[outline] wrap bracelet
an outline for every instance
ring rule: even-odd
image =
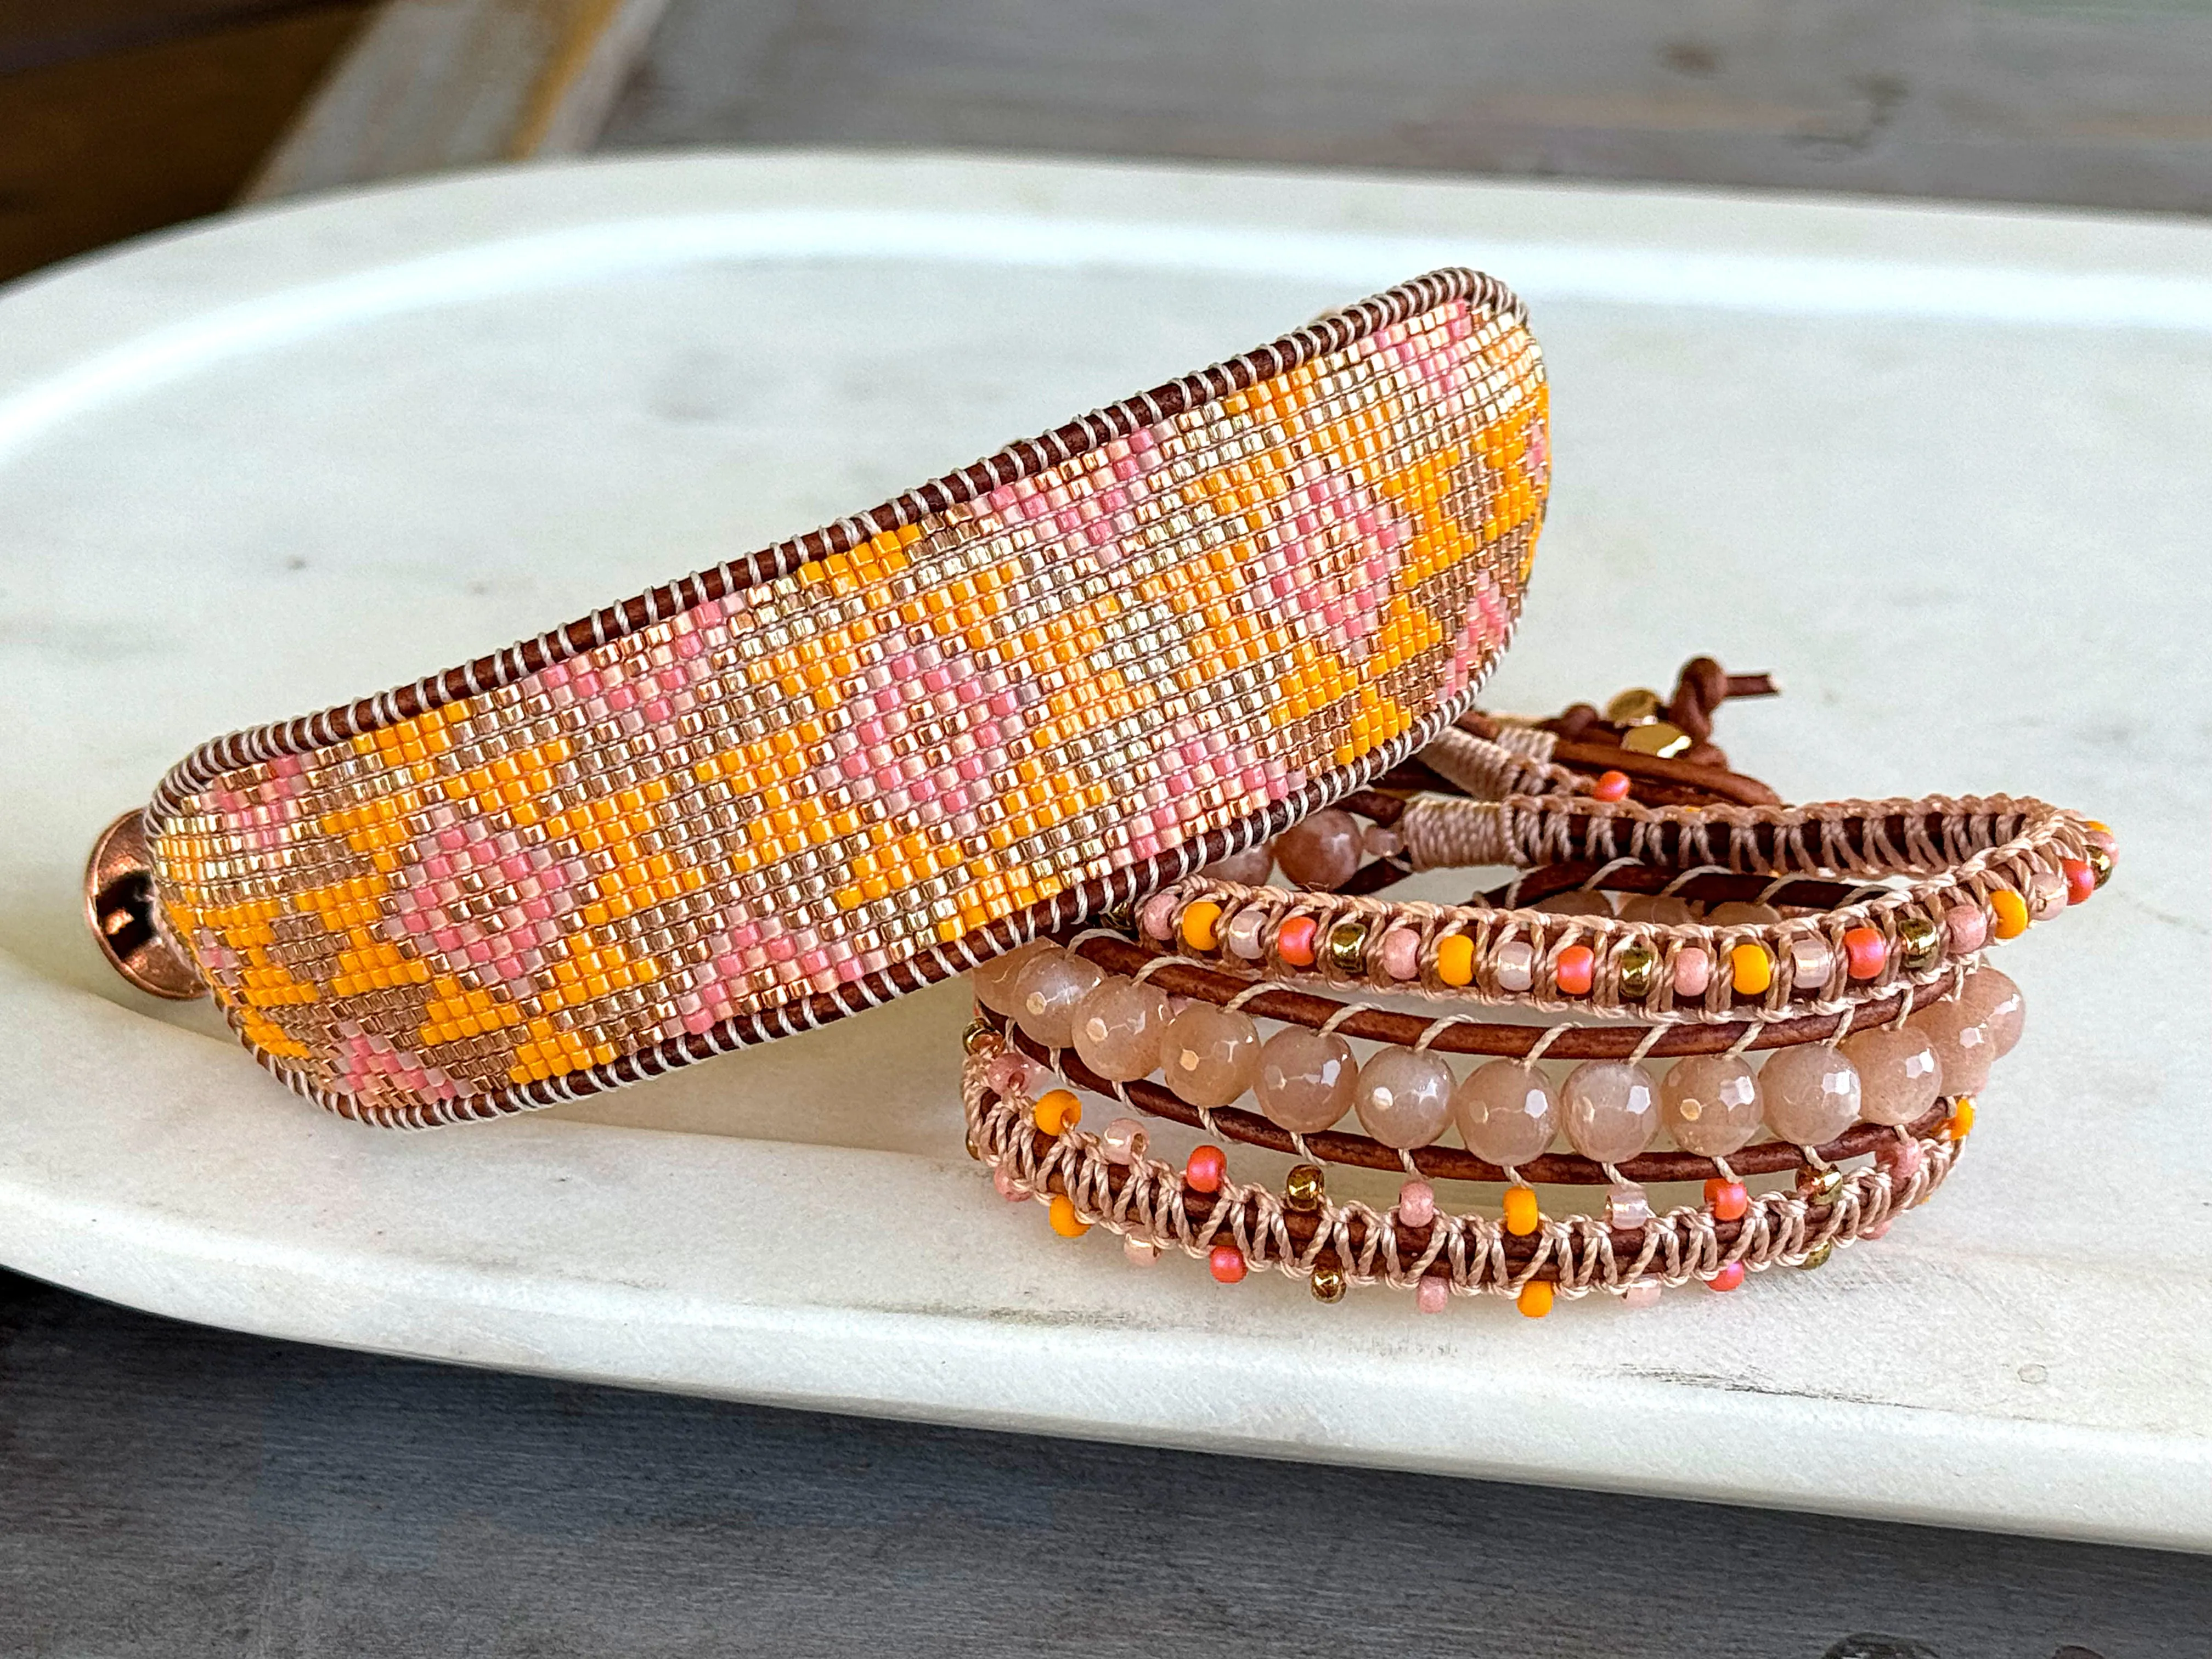
[[[1462,713],[1516,619],[1549,484],[1546,380],[1520,301],[1490,277],[1440,270],[1322,318],[1262,348],[1097,412],[827,528],[695,574],[478,660],[366,700],[205,744],[100,839],[88,871],[88,918],[107,958],[141,989],[180,998],[209,992],[259,1062],[301,1094],[362,1122],[415,1127],[547,1106],[817,1024],[956,973],[1248,847],[1399,765]]]

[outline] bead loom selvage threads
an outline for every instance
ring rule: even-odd
[[[87,886],[94,933],[121,972],[164,995],[209,990],[259,1061],[301,1093],[361,1121],[412,1127],[545,1106],[823,1023],[966,969],[1268,836],[1400,763],[1462,712],[1518,616],[1550,476],[1543,366],[1518,301],[1490,277],[1446,270],[1324,317],[1263,348],[1101,410],[825,529],[689,577],[472,663],[353,704],[211,741],[186,759],[97,848]]]

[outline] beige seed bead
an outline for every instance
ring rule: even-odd
[[[1654,1140],[1661,1122],[1657,1086],[1644,1066],[1624,1061],[1595,1060],[1583,1063],[1569,1074],[1562,1091],[1564,1127],[1569,1142],[1580,1155],[1601,1163],[1618,1164],[1641,1154]]]
[[[1933,1106],[1942,1090],[1941,1066],[1927,1034],[1909,1025],[1903,1029],[1872,1028],[1851,1033],[1838,1046],[1859,1072],[1862,1092],[1860,1115],[1868,1121],[1893,1126],[1911,1123]]]
[[[1018,1011],[1014,988],[1023,967],[1041,954],[1058,949],[1048,940],[1030,940],[972,970],[970,980],[975,998],[986,1007],[1010,1018]]]
[[[1448,1065],[1433,1054],[1392,1047],[1377,1052],[1362,1066],[1356,1082],[1353,1103],[1361,1124],[1373,1139],[1387,1146],[1404,1150],[1427,1146],[1437,1139],[1450,1121],[1454,1077]]]
[[[2012,1051],[2024,1030],[2024,999],[2017,985],[2003,972],[1986,967],[1968,975],[1960,998],[1961,1004],[1978,1013],[1990,1032],[1993,1057],[2000,1059]]]
[[[1273,848],[1276,865],[1291,882],[1306,889],[1334,890],[1350,878],[1359,868],[1362,839],[1358,822],[1346,811],[1331,808],[1313,814],[1278,837]]]
[[[1025,962],[1016,980],[1014,1018],[1024,1033],[1050,1048],[1067,1048],[1072,1039],[1075,1007],[1106,976],[1099,966],[1054,946]]]
[[[1758,1075],[1752,1066],[1739,1056],[1721,1054],[1691,1056],[1674,1062],[1661,1081],[1661,1114],[1678,1149],[1698,1157],[1726,1158],[1749,1143],[1763,1125],[1763,1109]]]
[[[1547,1152],[1559,1132],[1560,1111],[1557,1097],[1541,1067],[1523,1061],[1501,1058],[1480,1066],[1461,1084],[1451,1097],[1452,1112],[1468,1151],[1487,1162],[1509,1169],[1526,1163]]]
[[[1838,1050],[1821,1042],[1775,1051],[1765,1060],[1759,1080],[1767,1121],[1779,1138],[1796,1145],[1819,1146],[1832,1140],[1859,1119],[1863,1087],[1855,1065]]]
[[[1258,1073],[1261,1046],[1256,1024],[1243,1013],[1193,1001],[1172,1014],[1164,1031],[1161,1056],[1168,1085],[1179,1098],[1194,1106],[1211,1109],[1230,1104],[1251,1087]]]
[[[1337,1036],[1291,1026],[1279,1030],[1263,1044],[1255,1091],[1261,1112],[1278,1127],[1294,1133],[1310,1133],[1334,1127],[1351,1107],[1358,1066],[1347,1042]]]
[[[1075,1006],[1072,1025],[1073,1047],[1085,1065],[1108,1081],[1126,1082],[1148,1077],[1158,1064],[1168,1012],[1165,996],[1152,986],[1116,975],[1105,978]]]
[[[1986,1086],[1996,1051],[1994,1032],[1978,1011],[1956,999],[1935,1004],[1911,1015],[1907,1025],[1922,1032],[1932,1044],[1941,1072],[1942,1092],[1951,1096],[1977,1094]]]

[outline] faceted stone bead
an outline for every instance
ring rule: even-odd
[[[1859,1119],[1863,1089],[1856,1066],[1838,1050],[1820,1042],[1775,1051],[1765,1060],[1759,1080],[1768,1123],[1781,1139],[1796,1145],[1818,1146],[1832,1140]]]
[[[1641,1154],[1654,1140],[1661,1123],[1658,1090],[1650,1073],[1641,1066],[1624,1061],[1595,1060],[1583,1063],[1569,1074],[1562,1090],[1564,1127],[1569,1142],[1579,1154],[1599,1163],[1617,1164]]]
[[[1862,1030],[1847,1036],[1838,1047],[1858,1071],[1861,1085],[1860,1115],[1868,1121],[1893,1126],[1909,1124],[1929,1111],[1942,1090],[1941,1068],[1928,1034],[1909,1025],[1901,1030],[1883,1027]]]
[[[1781,921],[1779,911],[1771,905],[1738,902],[1726,902],[1716,905],[1709,911],[1705,919],[1709,925],[1720,926],[1763,925]]]
[[[1557,1097],[1541,1067],[1520,1060],[1499,1058],[1479,1066],[1458,1086],[1452,1097],[1452,1111],[1468,1149],[1485,1161],[1510,1169],[1546,1152],[1559,1132],[1560,1115]]]
[[[1106,977],[1102,969],[1054,945],[1026,961],[1016,980],[1014,1017],[1022,1032],[1050,1048],[1065,1048],[1071,1042],[1076,1006]]]
[[[1638,895],[1623,899],[1619,919],[1626,921],[1665,925],[1674,925],[1689,922],[1693,919],[1690,906],[1686,902],[1677,897]]]
[[[1359,868],[1362,838],[1358,823],[1350,813],[1338,809],[1323,809],[1283,833],[1274,842],[1274,860],[1285,877],[1301,887],[1334,890]]]
[[[1726,1158],[1749,1143],[1763,1124],[1763,1112],[1757,1072],[1741,1057],[1720,1054],[1690,1056],[1675,1062],[1661,1081],[1661,1104],[1663,1119],[1677,1148],[1698,1157]]]
[[[1373,1054],[1358,1073],[1353,1102],[1359,1121],[1370,1136],[1385,1146],[1403,1150],[1427,1146],[1437,1139],[1450,1120],[1454,1077],[1447,1064],[1433,1054],[1391,1047]]]
[[[1211,1109],[1230,1104],[1251,1087],[1259,1072],[1261,1045],[1256,1024],[1248,1015],[1194,1001],[1176,1013],[1166,1024],[1161,1055],[1168,1085],[1178,1097],[1192,1105]]]
[[[1991,1035],[1994,1057],[2001,1059],[2011,1052],[2019,1041],[2024,1028],[2024,1000],[2017,985],[2006,975],[1994,969],[1983,968],[1968,975],[1960,999],[1962,1004],[1978,1013]]]
[[[1042,954],[1055,951],[1059,948],[1048,940],[1032,940],[976,968],[970,975],[970,982],[977,1000],[988,1008],[1003,1015],[1012,1016],[1018,1011],[1014,988],[1022,969]]]
[[[1200,873],[1210,879],[1255,887],[1265,884],[1273,866],[1273,851],[1268,845],[1263,843],[1240,854],[1235,854],[1205,867]]]
[[[1913,1014],[1907,1024],[1924,1034],[1933,1048],[1941,1072],[1942,1093],[1952,1096],[1975,1094],[1986,1086],[1996,1053],[1994,1034],[1979,1012],[1959,999],[1936,1003]]]
[[[1614,913],[1609,898],[1601,891],[1574,889],[1540,901],[1531,908],[1545,913],[1563,915],[1612,917]]]
[[[1350,1108],[1358,1066],[1348,1044],[1340,1037],[1291,1025],[1274,1033],[1261,1048],[1255,1091],[1262,1113],[1279,1127],[1294,1133],[1309,1133],[1332,1127]]]
[[[1076,1005],[1072,1023],[1073,1047],[1085,1065],[1108,1081],[1126,1082],[1148,1077],[1158,1066],[1168,1012],[1165,996],[1153,986],[1115,975],[1103,981]]]

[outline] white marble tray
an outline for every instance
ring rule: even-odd
[[[253,215],[87,261],[0,295],[0,524],[6,540],[0,837],[0,1261],[105,1297],[266,1334],[491,1365],[858,1412],[2186,1547],[2212,1547],[2212,1193],[2205,1176],[2208,728],[2199,555],[2212,506],[2212,227],[1668,194],[966,161],[693,156],[469,177]],[[1788,793],[2014,788],[2094,810],[2124,837],[2121,878],[2092,906],[2008,951],[2033,1013],[1958,1176],[1936,1205],[1827,1267],[1631,1314],[1595,1299],[1533,1324],[1489,1302],[1431,1319],[1380,1291],[1328,1310],[1276,1278],[1222,1290],[1193,1262],[1132,1273],[1104,1234],[1071,1246],[999,1200],[958,1148],[954,989],[562,1115],[411,1137],[353,1129],[282,1093],[207,1016],[139,1002],[100,966],[77,922],[79,862],[94,830],[201,737],[397,681],[889,494],[1023,433],[1267,336],[1333,302],[1449,259],[1494,269],[1529,295],[1556,378],[1559,484],[1528,621],[1495,699],[1526,708],[1662,678],[1692,650],[1780,672],[1794,696],[1728,711],[1727,742]]]

